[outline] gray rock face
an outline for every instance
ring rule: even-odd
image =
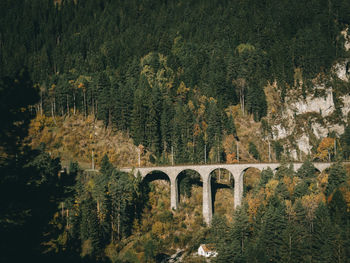
[[[333,132],[339,136],[344,132],[345,125],[347,121],[347,117],[350,111],[350,94],[345,94],[337,98],[342,116],[334,117],[336,110],[336,105],[334,99],[333,88],[329,82],[318,80],[314,80],[313,94],[306,94],[306,97],[301,96],[301,80],[295,82],[295,86],[286,97],[282,112],[272,125],[273,137],[274,140],[284,140],[284,146],[288,148],[294,159],[298,159],[298,152],[305,155],[309,154],[312,147],[311,138],[321,139],[328,136],[329,132]],[[339,61],[334,65],[332,70],[335,77],[338,81],[350,82],[350,60],[346,59],[342,61]],[[341,32],[345,40],[344,46],[346,51],[350,50],[350,36],[348,28]]]
[[[343,134],[347,119],[347,116],[350,111],[350,95],[346,94],[337,98],[341,106],[341,115],[337,122],[334,121],[334,115],[336,111],[336,106],[334,99],[333,88],[324,84],[319,84],[313,88],[322,96],[316,96],[313,94],[307,94],[305,98],[300,96],[296,98],[287,95],[283,110],[280,114],[279,120],[274,122],[272,126],[273,136],[273,140],[287,140],[285,146],[289,148],[294,159],[298,161],[298,154],[292,152],[296,150],[306,155],[309,154],[312,147],[310,140],[311,136],[317,139],[321,139],[328,136],[329,133],[333,132],[338,136]],[[346,72],[346,65],[347,61],[338,64],[334,67],[334,71],[339,79],[348,83],[350,74]]]

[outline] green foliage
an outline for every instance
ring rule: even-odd
[[[3,0],[0,24],[1,30],[0,75],[12,75],[23,65],[27,67],[30,75],[39,88],[41,101],[36,110],[54,116],[80,113],[96,115],[106,125],[130,132],[136,144],[142,144],[155,155],[154,162],[170,162],[169,157],[172,145],[176,150],[175,158],[177,163],[193,161],[197,162],[203,160],[203,145],[207,144],[208,152],[216,150],[224,133],[235,134],[234,121],[227,120],[224,108],[240,103],[243,111],[253,115],[256,121],[267,115],[267,105],[264,90],[266,83],[276,81],[281,90],[282,100],[294,81],[294,69],[300,69],[306,82],[322,72],[327,74],[334,61],[345,56],[341,32],[349,19],[349,4],[345,1],[317,1],[296,3],[268,1],[263,5],[258,1],[223,2],[219,1],[168,1],[166,5],[153,0],[146,3],[115,1],[60,1],[56,4],[42,0],[19,2]],[[276,158],[280,159],[280,149],[276,147]]]
[[[30,106],[36,102],[38,98],[37,94],[26,71],[20,71],[14,78],[4,77],[0,78],[0,90],[1,110],[0,117],[2,124],[0,130],[0,205],[1,209],[0,216],[0,262],[9,262],[38,261],[45,259],[42,254],[44,248],[42,243],[47,242],[52,230],[49,224],[63,194],[62,182],[59,178],[60,160],[51,158],[49,154],[40,149],[32,150],[24,145],[23,140],[27,133],[29,122],[31,117]]]
[[[316,169],[315,167],[309,159],[307,159],[298,170],[296,174],[298,177],[305,180],[315,178],[316,176]]]
[[[14,77],[6,77],[0,74],[1,78],[0,79],[0,114],[1,128],[0,139],[1,155],[4,157],[11,157],[19,152],[21,149],[22,140],[27,136],[28,128],[30,120],[34,116],[29,107],[37,102],[39,98],[37,92],[34,88],[27,70],[22,69],[16,73]]]
[[[294,174],[291,166],[285,163],[278,171],[279,175],[274,177],[271,170],[263,170],[260,182],[246,199],[243,205],[235,211],[234,221],[230,223],[214,216],[211,227],[208,242],[214,243],[218,252],[215,262],[347,262],[349,253],[349,225],[350,221],[348,207],[342,192],[339,188],[340,184],[335,183],[332,178],[328,185],[337,185],[331,197],[328,197],[329,203],[324,202],[319,188],[316,194],[310,191],[310,184],[314,184],[316,179],[315,168],[309,161],[305,161],[301,168]],[[327,173],[342,175],[344,171],[339,164],[335,164]],[[293,187],[294,191],[289,192]],[[273,188],[272,186],[278,184]]]
[[[282,161],[280,168],[279,166],[276,172],[274,177],[278,179],[282,179],[285,176],[289,177],[293,177],[295,173],[293,167],[291,163],[288,167],[288,164],[283,162]]]
[[[328,196],[332,194],[339,186],[346,181],[346,173],[345,169],[340,162],[334,164],[329,168],[328,172],[329,174],[328,179],[328,183],[326,189],[326,195]]]
[[[254,159],[259,160],[260,160],[260,156],[256,146],[253,142],[249,142],[249,149],[248,149],[250,154],[252,155]]]
[[[335,259],[332,257],[332,253],[334,250],[333,237],[334,239],[334,227],[331,220],[327,207],[322,203],[320,203],[315,213],[314,229],[314,233],[312,237],[313,249],[312,253],[314,258],[316,262],[330,262]]]
[[[280,161],[282,156],[283,151],[283,147],[279,141],[275,141],[273,144],[274,149],[276,157],[277,160]]]
[[[224,108],[240,103],[244,114],[249,113],[258,121],[268,113],[263,86],[277,80],[283,101],[288,88],[292,87],[294,70],[301,69],[306,82],[321,73],[327,74],[335,61],[344,57],[343,38],[340,33],[350,22],[350,1],[264,1],[179,1],[171,0],[161,4],[157,1],[55,1],[15,1],[5,0],[0,2],[0,76],[10,76],[0,80],[0,155],[0,191],[1,197],[0,234],[1,262],[16,261],[22,254],[28,260],[39,255],[41,250],[40,244],[47,243],[42,234],[53,235],[46,227],[62,198],[62,181],[58,180],[59,161],[40,151],[31,151],[23,147],[29,121],[35,111],[52,115],[54,123],[57,115],[63,116],[79,112],[96,116],[106,125],[129,131],[136,144],[141,144],[154,154],[154,162],[170,163],[170,153],[177,163],[202,162],[205,145],[210,162],[223,161],[221,145],[223,135],[236,133],[233,117],[227,118]],[[338,163],[330,169],[326,191],[327,197],[332,199],[328,207],[318,209],[314,220],[312,211],[304,211],[298,201],[311,193],[309,181],[315,176],[310,165],[306,163],[297,175],[287,166],[281,167],[273,178],[269,170],[262,176],[259,193],[266,206],[260,205],[257,214],[251,213],[254,203],[243,207],[237,213],[234,225],[224,232],[225,240],[221,245],[222,261],[289,261],[303,254],[308,254],[307,261],[340,262],[349,258],[349,217],[338,189],[345,182],[345,171]],[[66,218],[53,218],[62,232],[60,244],[55,249],[84,254],[92,261],[104,260],[102,249],[109,244],[118,245],[131,234],[135,219],[137,225],[146,197],[147,187],[141,184],[140,178],[135,179],[114,169],[105,156],[99,174],[83,174],[73,163],[69,173],[76,178],[74,197],[69,190],[65,192]],[[148,239],[145,248],[145,258],[154,260],[154,250],[159,250],[158,241]],[[344,157],[348,158],[349,132],[347,128],[342,138]],[[289,215],[283,201],[288,197],[286,190],[296,193],[288,201],[294,202]],[[248,151],[256,160],[260,159],[256,146],[250,142]],[[311,250],[310,234],[314,240],[314,245],[325,251],[318,256]],[[180,190],[190,196],[190,179],[180,185]],[[38,102],[39,96],[33,89],[30,77],[40,90],[40,103],[33,108],[28,107]],[[276,159],[281,159],[282,146],[275,143]],[[171,220],[170,213],[160,216],[161,221]],[[308,217],[309,228],[305,231],[303,217]],[[285,243],[290,240],[296,243],[295,250]],[[300,178],[297,184],[281,182]],[[184,246],[190,238],[187,234],[181,241]],[[22,66],[26,66],[29,70],[17,73]],[[305,240],[305,248],[300,244],[300,240]],[[246,228],[252,221],[253,227]]]
[[[156,253],[155,255],[156,247],[156,241],[155,243],[152,239],[147,241],[146,242],[144,246],[145,252],[145,256],[146,262],[151,262],[155,259]]]
[[[269,180],[273,178],[273,172],[271,168],[269,168],[267,169],[262,171],[260,176],[259,185],[259,186],[264,187]]]
[[[342,152],[345,159],[349,159],[350,155],[350,125],[347,125],[345,128],[344,132],[341,136],[341,138]]]
[[[179,186],[180,194],[183,195],[188,198],[191,197],[192,193],[192,188],[193,184],[197,184],[198,185],[200,181],[200,175],[195,172],[190,170],[186,170],[180,174],[178,178],[179,182]]]

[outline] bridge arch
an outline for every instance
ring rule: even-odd
[[[256,167],[250,166],[252,167],[247,167],[244,169],[242,171],[240,175],[240,179],[242,183],[241,186],[243,186],[241,190],[242,190],[241,194],[244,196],[247,193],[253,188],[253,185],[257,183],[257,180],[260,180],[261,173],[263,169]]]
[[[282,165],[279,163],[258,163],[244,164],[238,163],[236,164],[215,164],[193,165],[170,166],[127,168],[123,168],[120,170],[127,172],[131,172],[136,176],[139,172],[143,178],[153,171],[156,170],[163,172],[170,178],[171,196],[171,209],[177,209],[178,203],[178,177],[180,173],[186,170],[193,170],[199,174],[203,184],[203,216],[206,223],[210,224],[212,216],[212,211],[211,204],[212,206],[211,181],[211,172],[217,169],[225,169],[229,171],[234,179],[235,186],[234,191],[234,207],[240,206],[243,195],[244,178],[245,174],[249,168],[256,168],[261,171],[270,167],[274,172]],[[314,163],[314,166],[321,172],[326,169],[329,168],[332,163]],[[299,163],[293,163],[293,170],[295,171],[303,164]]]
[[[155,169],[147,173],[143,176],[142,180],[146,182],[152,182],[158,180],[163,180],[170,181],[170,177],[169,176],[166,172],[159,170]]]
[[[171,183],[170,178],[167,173],[163,171],[155,169],[155,170],[150,171],[143,176],[142,180],[143,190],[147,193],[144,201],[152,208],[154,204],[157,207],[171,207]],[[149,193],[153,193],[152,195]]]
[[[217,213],[223,215],[229,215],[234,206],[234,190],[236,186],[234,177],[232,173],[226,168],[219,168],[213,169],[209,174],[208,180],[211,185],[211,200],[212,214]],[[223,205],[223,199],[224,201],[229,203],[228,207]]]
[[[200,170],[195,168],[196,167],[187,167],[183,168],[177,171],[177,173],[176,177],[179,178],[179,176],[180,176],[187,172],[188,174],[188,172],[193,173],[195,173],[199,175],[201,180],[204,181],[205,179],[203,175],[201,174]]]
[[[177,196],[179,204],[180,203],[189,203],[189,199],[194,197],[193,196],[194,186],[203,187],[203,178],[201,174],[195,169],[194,169],[186,168],[188,169],[183,169],[178,172],[176,176],[175,183],[177,186],[178,191]],[[200,200],[200,204],[201,203],[202,195],[201,193],[199,198],[197,192],[196,198],[197,196]],[[195,200],[196,204],[199,200]]]

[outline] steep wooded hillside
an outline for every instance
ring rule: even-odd
[[[341,33],[349,23],[349,1],[327,1],[321,0],[309,2],[262,1],[107,1],[51,1],[36,0],[32,1],[1,1],[0,75],[12,75],[18,67],[26,66],[42,98],[35,109],[53,117],[69,115],[78,111],[85,116],[93,114],[107,126],[111,126],[130,133],[136,145],[142,145],[155,156],[154,161],[160,163],[170,163],[172,148],[177,163],[190,162],[202,162],[205,148],[210,162],[228,160],[234,151],[226,153],[222,144],[228,134],[235,137],[234,146],[240,138],[236,131],[233,118],[228,112],[229,107],[239,104],[243,115],[252,115],[256,122],[268,114],[267,98],[264,89],[268,83],[274,83],[282,101],[287,101],[286,96],[300,84],[302,90],[313,89],[312,80],[323,76],[330,77],[335,62],[346,59],[349,55],[344,48],[345,35]],[[264,135],[265,140],[272,140],[271,145],[287,144],[286,152],[298,151],[294,141],[284,142],[281,136],[269,138]],[[241,146],[248,149],[252,142],[257,148],[266,149],[256,144],[269,144],[249,140]],[[270,159],[265,153],[260,155],[260,159]],[[272,152],[272,159],[280,154]]]

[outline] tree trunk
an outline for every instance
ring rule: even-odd
[[[91,100],[93,101],[91,101],[92,103],[91,107],[92,105],[92,114],[95,115],[94,105],[94,101],[93,96]]]
[[[111,216],[111,243],[115,242],[114,241],[114,227],[115,229],[113,221],[113,216]]]
[[[55,120],[54,109],[54,102],[52,102],[51,105],[51,112],[53,120],[55,124],[56,126],[57,124]]]
[[[66,212],[66,227],[69,228],[69,209],[67,209]]]
[[[76,100],[75,91],[73,94],[73,104],[74,108],[73,112],[74,116],[76,113]]]
[[[86,114],[87,116],[86,111],[86,93],[84,90],[83,94],[84,100],[83,106],[84,104],[84,111],[85,119],[87,117]]]
[[[64,216],[64,202],[61,202],[61,215],[63,219]]]
[[[42,91],[40,91],[40,109],[41,117],[43,114],[43,104]]]
[[[110,128],[112,120],[110,119],[112,119],[111,116],[111,111],[112,110],[108,109],[109,113],[108,114],[108,125]]]
[[[120,206],[121,206],[120,203],[120,199],[118,203],[118,207],[117,222],[117,228],[118,240],[120,240],[120,209],[121,211]]]
[[[70,112],[69,107],[69,98],[68,94],[66,95],[67,101],[67,114],[69,117],[69,110]]]
[[[96,106],[95,110],[96,116],[98,113],[98,102],[96,99],[95,102]]]
[[[244,94],[244,89],[242,86],[240,89],[240,97],[241,109],[244,117],[245,109]]]

